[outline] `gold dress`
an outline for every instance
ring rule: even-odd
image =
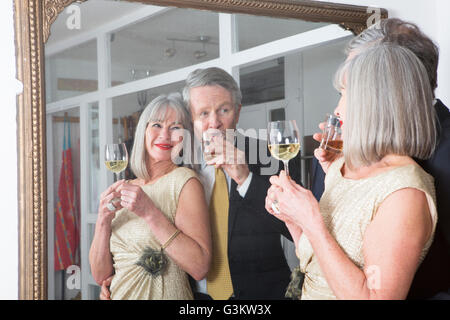
[[[150,247],[159,251],[161,245],[153,235],[145,221],[132,212],[124,208],[117,212],[112,222],[112,232],[110,240],[110,250],[112,254],[115,274],[110,287],[111,299],[152,300],[163,300],[167,299],[176,300],[180,299],[184,300],[193,299],[192,293],[187,274],[177,266],[173,260],[166,254],[168,262],[165,272],[158,276],[153,276],[136,264],[146,248]],[[173,170],[153,183],[141,187],[152,200],[157,208],[173,223],[175,219],[179,196],[184,185],[191,178],[198,178],[194,171],[184,167],[180,167]]]
[[[328,230],[346,254],[361,270],[364,268],[363,241],[365,230],[372,220],[380,204],[392,193],[403,188],[415,188],[424,192],[428,202],[433,224],[432,235],[423,248],[420,258],[420,263],[425,256],[433,240],[437,219],[435,192],[432,176],[428,175],[420,166],[413,164],[395,168],[372,177],[358,180],[345,179],[340,172],[344,162],[343,157],[331,165],[325,179],[325,190],[319,204],[321,213]],[[297,252],[300,262],[300,269],[305,275],[302,291],[301,300],[314,300],[337,299],[330,288],[322,272],[318,261],[306,236],[302,233],[297,246]]]

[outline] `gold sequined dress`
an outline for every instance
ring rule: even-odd
[[[328,230],[353,263],[363,270],[364,265],[363,248],[363,241],[365,230],[372,220],[380,204],[392,193],[403,188],[415,188],[424,192],[427,198],[433,224],[432,235],[422,250],[420,261],[424,258],[432,242],[437,220],[435,193],[433,178],[417,165],[413,164],[395,168],[372,177],[356,180],[347,179],[342,176],[341,171],[345,159],[341,158],[331,165],[325,179],[325,190],[319,203],[321,213]],[[301,300],[314,300],[337,299],[323,275],[316,256],[306,235],[302,234],[297,244],[297,252],[300,262],[300,269],[305,275],[302,291]]]
[[[151,300],[176,300],[180,299],[184,300],[193,299],[192,292],[189,283],[187,274],[177,266],[173,260],[166,254],[168,264],[164,274],[157,276],[153,276],[136,264],[147,246],[159,250],[161,245],[153,235],[145,221],[132,212],[124,208],[116,213],[116,217],[112,220],[112,232],[110,240],[110,250],[112,254],[115,273],[110,289],[112,299]],[[194,171],[184,167],[179,167],[163,176],[154,183],[141,186],[144,191],[167,218],[174,223],[179,196],[184,185],[189,179],[197,177]]]

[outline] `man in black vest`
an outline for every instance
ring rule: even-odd
[[[433,155],[430,159],[417,162],[425,171],[434,177],[436,191],[438,218],[434,241],[425,259],[419,267],[411,286],[408,299],[450,299],[450,111],[440,100],[436,99],[434,105],[438,120],[439,137],[438,144]],[[366,30],[352,40],[347,47],[348,60],[366,49],[379,43],[393,43],[408,48],[421,60],[427,71],[433,92],[437,86],[438,49],[431,39],[422,33],[416,25],[397,19],[386,19]],[[324,189],[324,173],[318,161],[314,159],[312,168],[313,175],[312,192],[319,201]],[[327,156],[325,152],[322,159],[328,161]],[[315,139],[320,141],[320,135],[316,134]]]
[[[217,68],[197,69],[188,76],[183,93],[184,101],[191,111],[196,139],[201,140],[204,132],[213,129],[223,133],[224,140],[219,140],[219,145],[225,144],[223,156],[216,155],[213,160],[207,162],[203,159],[197,170],[205,188],[206,200],[210,199],[210,211],[214,200],[214,190],[217,186],[217,170],[222,169],[226,179],[228,209],[224,213],[226,221],[212,226],[213,242],[213,261],[206,279],[193,284],[194,298],[200,299],[283,299],[290,279],[290,271],[281,244],[280,235],[291,238],[285,224],[265,211],[265,196],[270,185],[269,177],[282,169],[281,163],[270,157],[266,141],[250,139],[241,135],[229,135],[235,132],[241,107],[241,92],[235,80],[224,70]],[[300,177],[300,161],[298,155],[290,164],[292,178],[299,183]],[[215,235],[222,233],[223,239],[219,241]],[[210,212],[213,221],[218,213]],[[223,250],[223,257],[217,257]],[[223,248],[218,248],[222,240]],[[227,207],[224,203],[218,207]]]

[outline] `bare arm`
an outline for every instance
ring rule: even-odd
[[[121,180],[110,186],[106,191],[102,193],[101,198],[94,236],[89,253],[89,259],[91,270],[93,277],[98,284],[101,285],[103,281],[114,273],[112,257],[110,250],[111,223],[115,215],[115,212],[111,212],[105,205],[114,198],[120,197],[120,193],[115,189],[124,182]],[[121,207],[117,202],[115,205],[118,211]]]
[[[93,277],[97,284],[101,285],[104,280],[113,274],[113,265],[112,256],[110,252],[110,248],[109,244],[111,232],[111,226],[110,224],[97,221],[95,229],[94,237],[92,242],[89,254],[89,259],[92,273]]]
[[[166,251],[179,266],[196,280],[200,280],[205,277],[209,269],[211,261],[212,243],[210,230],[209,213],[205,199],[203,187],[197,179],[190,179],[186,184],[180,195],[175,222],[176,227],[181,230],[180,234],[166,250]]]
[[[427,201],[424,193],[416,189],[406,188],[398,191],[389,196],[378,209],[376,216],[366,230],[363,245],[365,267],[362,271],[349,259],[323,224],[313,232],[307,234],[328,284],[339,299],[405,299],[419,262],[419,258],[424,245],[431,235],[432,223]]]

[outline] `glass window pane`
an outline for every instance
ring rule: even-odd
[[[241,14],[237,14],[236,17],[238,44],[237,51],[242,51],[251,48],[273,41],[322,27],[328,25],[327,23],[317,23],[304,21],[296,19],[288,19],[267,17]]]
[[[90,92],[96,91],[98,87],[97,56],[97,47],[96,40],[92,40],[57,53],[51,56],[46,59],[46,96],[47,102],[52,102],[72,97]]]
[[[219,36],[218,13],[206,11],[183,9],[170,9],[151,17],[141,22],[128,26],[124,29],[111,34],[111,68],[112,86],[118,85],[138,79],[163,73],[206,61],[219,57]]]
[[[90,213],[97,213],[98,211],[100,197],[101,191],[99,190],[100,172],[100,165],[99,142],[99,112],[98,101],[89,105],[89,118],[88,122],[89,132],[88,136],[89,142],[88,141],[89,149],[89,175],[88,173],[89,181],[89,195],[90,199],[88,199]]]
[[[240,85],[243,97],[242,101],[242,105],[245,106],[277,100],[281,100],[285,98],[284,61],[284,57],[283,57],[241,68],[239,72],[240,76]]]
[[[339,100],[339,94],[333,86],[333,78],[339,66],[346,58],[344,51],[347,44],[346,40],[335,43],[328,44],[306,50],[302,53],[303,57],[303,88],[304,118],[309,120],[304,122],[304,132],[306,136],[312,135],[318,131],[318,123],[323,122],[326,113],[332,113],[336,106]],[[311,156],[314,150],[310,150]]]
[[[286,120],[285,109],[283,108],[277,108],[279,109],[274,109],[270,111],[270,121],[282,121]]]
[[[87,291],[87,297],[82,297],[83,299],[92,300],[98,300],[99,298],[101,288],[97,285],[94,283],[90,283],[89,279],[86,283],[82,283],[83,288],[89,288],[85,291]],[[89,240],[88,245],[89,249],[92,243],[95,231],[95,225],[96,224],[91,223],[87,224],[88,232],[88,238]],[[92,274],[90,268],[89,270],[89,277],[90,279]]]

